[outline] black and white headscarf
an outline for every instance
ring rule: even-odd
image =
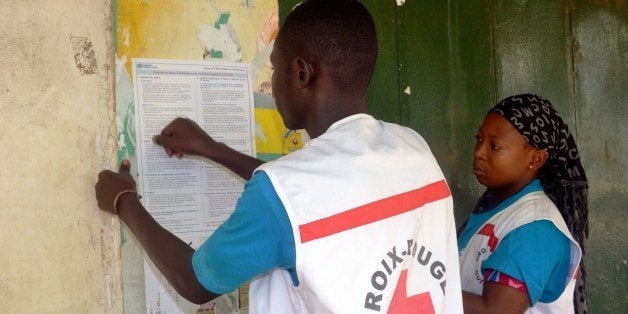
[[[544,167],[538,175],[546,193],[558,208],[574,238],[578,241],[584,255],[584,241],[588,236],[588,200],[587,195],[588,185],[586,175],[581,163],[576,143],[567,126],[549,101],[537,95],[529,94],[522,94],[506,98],[493,107],[489,112],[497,113],[505,117],[516,128],[529,144],[540,150],[545,150],[548,154],[548,158]],[[577,313],[586,313],[588,302],[585,283],[585,273],[584,264],[581,260],[579,276],[574,297],[574,303]]]

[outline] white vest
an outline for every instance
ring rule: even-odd
[[[251,313],[462,313],[462,307],[452,200],[442,173],[424,140],[415,132],[407,128],[379,121],[366,114],[357,114],[336,122],[322,135],[308,142],[302,149],[259,168],[267,173],[288,214],[294,234],[296,254],[296,270],[300,286],[294,287],[287,270],[277,269],[254,280],[249,289]]]
[[[539,220],[549,220],[570,240],[571,254],[570,266],[566,280],[566,288],[556,301],[549,303],[537,302],[534,306],[529,308],[526,313],[574,313],[573,298],[576,274],[581,257],[581,251],[577,243],[572,237],[561,215],[556,207],[543,191],[537,191],[525,195],[511,205],[492,217],[477,230],[467,245],[460,253],[461,277],[462,290],[480,295],[482,294],[484,281],[481,270],[482,263],[489,257],[496,248],[498,244],[508,233],[517,228],[528,223]],[[493,235],[485,231],[479,234],[481,229],[492,230]]]

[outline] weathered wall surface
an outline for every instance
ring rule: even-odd
[[[119,249],[119,224],[115,218],[97,209],[93,188],[99,170],[115,165],[115,126],[113,104],[113,57],[111,1],[0,1],[0,144],[0,313],[122,313],[121,298]]]
[[[257,157],[266,160],[272,160],[300,146],[303,142],[299,132],[287,132],[270,96],[270,64],[268,60],[277,31],[277,0],[242,1],[238,0],[169,0],[155,1],[133,0],[117,0],[115,4],[114,17],[116,24],[115,32],[116,58],[116,98],[118,157],[128,159],[132,162],[132,169],[136,166],[135,145],[135,117],[131,65],[132,58],[154,58],[244,62],[249,63],[252,68],[256,129],[256,145]],[[146,287],[144,271],[144,255],[139,243],[124,224],[122,230],[123,299],[125,313],[140,313],[160,310],[170,312],[176,307],[178,311],[195,312],[193,305],[183,301],[172,289],[156,287]],[[232,313],[237,294],[229,294],[201,307],[214,307],[216,313]],[[240,292],[241,303],[240,312],[246,313],[247,303],[245,286]]]

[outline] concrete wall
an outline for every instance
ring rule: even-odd
[[[115,165],[115,127],[113,103],[113,57],[111,1],[72,0],[68,1],[0,1],[0,148],[0,313],[122,313],[119,250],[119,225],[116,218],[99,211],[94,198],[94,186],[99,170]]]

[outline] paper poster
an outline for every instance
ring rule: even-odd
[[[132,59],[134,90],[136,149],[138,177],[137,182],[143,205],[160,224],[196,249],[212,232],[230,216],[242,191],[244,181],[227,169],[216,163],[202,158],[169,158],[161,147],[153,143],[152,138],[174,119],[180,117],[192,119],[214,139],[250,156],[255,156],[255,130],[253,96],[249,65],[240,63],[151,59]],[[199,307],[188,302],[176,294],[151,263],[147,261],[145,265],[147,313],[190,313],[191,309]],[[212,303],[205,308],[211,308],[216,305]],[[223,303],[230,298],[221,298]]]

